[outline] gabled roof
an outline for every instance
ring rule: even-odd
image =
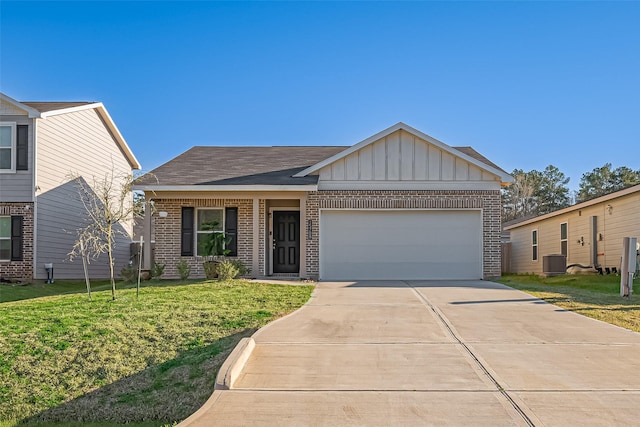
[[[636,185],[602,196],[562,209],[542,215],[532,218],[523,220],[514,224],[503,227],[505,230],[509,230],[513,229],[560,215],[581,209],[601,203],[609,201],[613,199],[635,193],[640,191],[640,185]]]
[[[95,109],[103,120],[107,127],[115,138],[117,143],[133,169],[140,169],[141,166],[103,104],[100,102],[79,101],[75,102],[20,102],[0,92],[0,99],[28,113],[29,118],[39,118],[46,119],[47,117],[79,111],[91,109]]]
[[[507,173],[489,161],[470,147],[460,147],[457,149],[442,142],[401,122],[400,122],[364,140],[329,158],[323,160],[307,168],[295,175],[297,177],[303,177],[318,171],[322,168],[359,150],[364,147],[377,141],[399,130],[403,130],[434,145],[440,149],[456,157],[461,158],[485,171],[489,172],[499,177],[503,183],[508,183],[513,182],[513,178]]]
[[[230,147],[196,146],[136,180],[136,186],[151,186],[156,190],[176,186],[198,186],[204,190],[206,186],[261,185],[280,185],[289,186],[316,185],[319,176],[311,176],[300,178],[292,177],[297,173],[313,164],[342,151],[348,147],[324,146],[294,146]]]

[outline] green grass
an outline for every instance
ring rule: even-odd
[[[118,289],[116,301],[111,301],[110,290],[93,291],[93,301],[88,301],[82,282],[60,282],[42,287],[0,287],[2,300],[13,301],[0,304],[0,427],[9,427],[19,421],[23,424],[45,426],[106,425],[123,424],[145,426],[163,426],[184,419],[202,405],[211,394],[218,369],[238,341],[272,320],[298,308],[308,300],[313,287],[259,284],[243,281],[227,282],[198,282],[186,284],[163,282],[142,288],[138,300],[133,289]],[[56,289],[64,295],[37,297],[39,293],[52,293]]]
[[[624,298],[620,296],[620,277],[615,275],[602,276],[596,275],[567,275],[545,278],[533,275],[505,275],[498,282],[518,289],[565,309],[612,324],[635,331],[640,333],[640,295]],[[634,280],[636,291],[640,292],[640,281]]]

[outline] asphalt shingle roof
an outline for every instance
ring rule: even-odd
[[[317,163],[342,151],[349,147],[323,146],[307,146],[303,147],[287,146],[265,147],[226,147],[196,146],[145,175],[136,181],[136,185],[280,185],[305,185],[317,183],[318,176],[292,178],[293,175]]]
[[[155,185],[164,186],[187,185],[303,185],[316,184],[319,176],[292,177],[297,173],[348,148],[344,146],[303,146],[241,147],[195,146],[187,151],[136,180],[136,185]],[[470,147],[452,147],[463,153],[495,168],[501,169]]]

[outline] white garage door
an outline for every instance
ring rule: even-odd
[[[480,211],[474,210],[461,211],[457,210],[341,211],[322,210],[320,216],[320,279],[325,280],[412,279],[482,279],[482,225]]]

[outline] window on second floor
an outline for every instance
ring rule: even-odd
[[[13,172],[17,170],[28,170],[28,125],[18,125],[14,122],[0,122],[0,172]]]

